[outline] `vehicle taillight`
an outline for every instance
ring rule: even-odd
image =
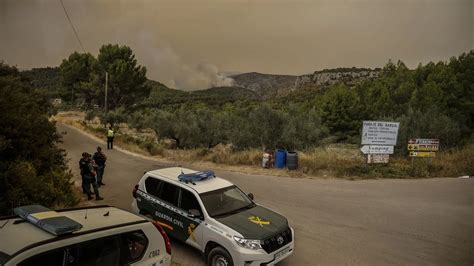
[[[135,186],[132,193],[133,198],[136,198],[137,197],[137,193],[136,193],[139,187],[138,183],[136,186],[135,184]]]
[[[171,245],[170,240],[166,233],[159,223],[156,221],[152,221],[153,224],[158,230],[162,236],[165,242],[166,250],[166,251],[170,256],[171,254]]]

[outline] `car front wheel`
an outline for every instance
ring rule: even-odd
[[[208,265],[211,266],[234,266],[231,255],[223,248],[221,247],[215,247],[217,248],[212,249],[208,257]]]

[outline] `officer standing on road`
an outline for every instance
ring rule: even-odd
[[[107,132],[107,149],[113,149],[114,133],[114,132],[112,128],[112,126],[110,126]]]
[[[90,190],[90,189],[91,184],[94,190],[96,200],[104,200],[102,199],[104,198],[100,197],[96,179],[96,174],[94,168],[93,162],[91,158],[91,155],[86,152],[84,153],[83,154],[83,159],[80,160],[81,173],[83,176],[83,188],[88,196],[88,200],[91,200],[93,198],[92,195],[93,194]]]
[[[95,152],[92,158],[95,163],[96,166],[97,180],[98,187],[105,184],[102,182],[105,168],[105,163],[107,159],[106,155],[102,152],[101,147],[97,147],[97,152]]]
[[[82,153],[82,158],[80,159],[79,164],[80,172],[82,180],[82,184],[81,186],[84,194],[87,194],[88,189],[86,189],[86,185],[85,176],[84,177],[85,170],[84,170],[87,165],[87,153],[85,152]],[[90,189],[90,184],[89,186],[89,191]]]

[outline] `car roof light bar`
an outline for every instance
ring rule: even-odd
[[[183,173],[178,176],[178,180],[186,183],[190,182],[194,184],[195,181],[201,181],[207,179],[211,177],[215,177],[215,173],[213,171],[209,170],[205,171],[202,171],[193,173],[185,174]]]
[[[55,211],[40,205],[30,205],[14,208],[14,213],[16,214],[25,220],[42,229],[52,234],[57,236],[66,234],[74,232],[79,230],[83,227],[81,224]]]

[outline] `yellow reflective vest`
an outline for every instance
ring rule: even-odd
[[[114,131],[110,129],[108,129],[107,134],[108,137],[114,137]]]

